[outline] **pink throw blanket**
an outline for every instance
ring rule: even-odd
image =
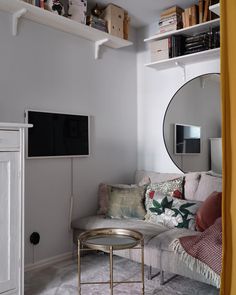
[[[181,254],[181,258],[192,270],[194,265],[198,266],[197,267],[197,271],[202,274],[213,283],[216,287],[220,288],[220,278],[222,263],[222,222],[221,218],[218,218],[215,223],[199,235],[182,237],[173,241],[172,245],[175,252]]]

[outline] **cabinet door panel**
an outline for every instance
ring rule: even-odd
[[[20,221],[19,216],[20,205],[19,174],[19,153],[15,152],[4,153],[0,153],[0,222],[0,289],[0,293],[17,288],[19,277],[19,261],[20,245],[19,241]]]

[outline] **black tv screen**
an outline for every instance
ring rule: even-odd
[[[28,129],[27,148],[27,155],[29,158],[34,157],[58,157],[89,156],[89,116],[83,115],[77,115],[57,113],[28,110],[26,112],[26,120],[29,124],[33,124],[33,127]]]
[[[199,154],[201,151],[201,127],[192,125],[176,124],[175,125],[175,139],[174,144],[175,142],[174,150],[175,148],[175,154]]]

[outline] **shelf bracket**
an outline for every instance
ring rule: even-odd
[[[175,65],[181,68],[182,68],[183,72],[183,76],[185,82],[186,80],[186,70],[185,65],[181,64],[183,63],[175,62]]]
[[[18,12],[13,13],[12,20],[12,35],[15,36],[17,35],[18,23],[19,19],[27,12],[27,9],[23,8],[17,11]]]
[[[97,60],[99,57],[100,47],[104,44],[108,42],[109,40],[110,39],[106,38],[101,40],[95,41],[95,59]]]

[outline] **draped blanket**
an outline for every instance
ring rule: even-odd
[[[180,254],[181,259],[188,265],[192,271],[195,264],[197,271],[203,275],[208,279],[218,288],[220,288],[220,279],[222,264],[222,222],[221,218],[218,218],[215,223],[199,235],[182,237],[173,241],[171,246],[176,253]]]

